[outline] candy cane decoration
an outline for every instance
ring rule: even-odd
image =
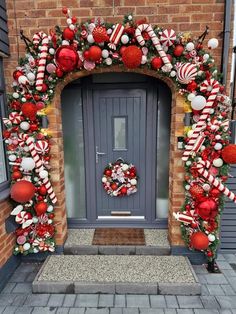
[[[203,110],[198,122],[197,123],[192,135],[188,143],[185,148],[182,159],[183,161],[187,161],[192,151],[197,138],[202,130],[206,128],[206,121],[209,116],[210,112],[211,109],[213,105],[219,91],[220,85],[218,81],[214,80],[214,82],[212,85],[212,90],[207,100],[207,104]]]
[[[236,195],[232,192],[226,187],[217,179],[208,172],[205,168],[208,168],[210,164],[210,162],[208,161],[200,161],[197,165],[197,171],[206,179],[220,191],[230,199],[236,203]]]
[[[195,221],[194,217],[189,214],[178,212],[174,212],[173,215],[176,220],[182,222],[186,224],[190,224],[194,222],[195,222]]]
[[[153,30],[151,25],[147,24],[142,24],[138,26],[135,32],[135,36],[139,44],[142,46],[145,44],[145,41],[142,35],[142,32],[145,31],[147,32],[151,39],[163,62],[165,64],[162,68],[163,71],[165,72],[169,72],[172,68],[173,67],[168,58],[160,43],[160,42],[157,36]]]
[[[40,32],[33,35],[33,43],[37,45],[38,45],[41,40],[42,45],[41,46],[41,50],[40,54],[38,67],[36,79],[36,89],[41,92],[43,83],[47,56],[48,52],[48,46],[49,40],[47,34],[43,33],[44,32]]]

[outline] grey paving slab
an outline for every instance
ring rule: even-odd
[[[198,274],[197,276],[200,283],[203,284],[207,284],[207,280],[206,279],[205,274]]]
[[[121,308],[110,308],[110,314],[124,314],[121,312],[123,312]]]
[[[236,263],[236,254],[223,254],[224,257],[226,261],[234,263],[235,261]]]
[[[130,308],[124,308],[123,310],[123,314],[139,314],[139,310],[138,309]]]
[[[20,273],[15,272],[11,277],[9,280],[9,282],[14,282],[18,283],[20,282],[24,282],[26,278],[28,275],[28,273],[26,272],[18,272]]]
[[[38,273],[34,271],[34,272],[28,274],[25,280],[25,282],[30,282],[31,284],[34,280],[37,274]]]
[[[64,299],[65,295],[63,294],[54,294],[50,296],[47,306],[50,307],[58,307],[62,306]]]
[[[149,308],[150,306],[149,296],[147,295],[127,295],[126,297],[127,307],[131,307],[138,308],[136,307],[143,308]]]
[[[225,295],[236,295],[236,293],[233,289],[231,285],[221,285],[222,290],[224,291]]]
[[[155,294],[155,296],[158,292],[158,284],[156,283],[141,283],[136,282],[132,283],[116,283],[115,286],[115,291],[116,293],[125,294]]]
[[[62,308],[58,308],[56,312],[56,314],[68,314],[70,309],[68,308],[64,308],[60,307]]]
[[[166,302],[167,308],[178,308],[179,306],[178,307],[178,302],[176,296],[167,296],[169,295],[165,296],[165,300]]]
[[[26,263],[22,262],[18,267],[16,270],[16,273],[28,273],[32,272],[36,270],[38,270],[39,266],[40,268],[39,264],[35,263]]]
[[[157,296],[152,295],[154,296],[150,296],[150,303],[152,308],[165,308],[167,307],[165,299],[165,297],[161,295],[155,295]]]
[[[135,255],[136,253],[136,247],[134,246],[126,246],[118,245],[120,246],[116,246],[116,254],[119,255]]]
[[[219,261],[223,260],[224,262],[225,258],[224,255],[220,253],[217,255],[217,261]]]
[[[27,306],[21,306],[17,308],[16,314],[31,314],[33,310],[33,307]]]
[[[236,293],[236,277],[230,277],[232,278],[227,278],[228,281],[231,286]]]
[[[203,276],[205,277],[208,284],[228,284],[228,282],[223,274],[207,274]]]
[[[16,312],[17,310],[17,306],[7,306],[3,312],[3,314],[12,314]]]
[[[66,294],[63,302],[63,307],[73,307],[75,302],[76,296],[75,294]]]
[[[203,304],[203,307],[206,309],[216,309],[220,308],[219,304],[214,296],[202,296],[200,297]]]
[[[219,314],[219,311],[216,309],[195,309],[194,312],[196,314]]]
[[[194,265],[192,266],[194,270],[196,273],[197,274],[208,274],[208,272],[205,266],[203,265]]]
[[[174,309],[164,309],[164,313],[167,314],[175,314],[178,312]]]
[[[224,261],[217,261],[217,264],[220,270],[224,269],[227,270],[231,270],[232,268],[229,263],[230,262]]]
[[[222,272],[226,277],[227,278],[236,277],[236,272],[233,270],[224,270],[223,268]]]
[[[69,313],[70,314],[85,314],[85,308],[70,308]]]
[[[47,304],[50,296],[49,294],[35,294],[33,295],[28,295],[24,303],[24,305],[34,306],[36,307],[45,306],[45,308]]]
[[[216,298],[218,302],[219,303],[221,308],[225,309],[230,308],[228,309],[235,308],[236,310],[236,298],[233,296],[216,296]]]
[[[96,294],[101,293],[115,293],[116,289],[115,288],[115,283],[103,282],[77,282],[77,280],[74,284],[74,291],[76,294],[79,293],[83,293],[87,294],[96,293]]]
[[[23,293],[21,294],[31,293],[32,291],[32,285],[29,283],[17,283],[13,290],[12,289],[12,293]]]
[[[179,302],[179,307],[183,309],[186,308],[188,309],[193,308],[203,308],[203,305],[201,301],[200,297],[196,296],[177,296],[178,304]]]
[[[13,305],[20,306],[22,306],[24,303],[27,297],[27,295],[21,294],[20,295],[16,295],[16,296],[14,300]]]
[[[194,314],[193,309],[189,309],[191,308],[187,309],[177,309],[177,313],[180,314]]]
[[[98,254],[105,255],[116,255],[116,246],[111,246],[107,245],[105,246],[98,246]]]
[[[162,309],[149,309],[145,308],[147,309],[143,308],[145,309],[138,309],[140,310],[140,314],[164,314],[164,310]]]
[[[177,295],[175,294],[182,295],[200,295],[201,293],[201,284],[199,283],[193,283],[195,284],[187,283],[160,283],[162,282],[158,283],[159,293],[159,294],[166,295]]]
[[[13,304],[14,300],[16,297],[16,295],[12,294],[0,294],[0,306],[4,306],[11,305]]]
[[[201,295],[204,295],[202,296],[206,295],[210,295],[210,293],[208,289],[208,286],[205,284],[201,284]]]
[[[92,294],[78,294],[75,301],[75,307],[92,307],[97,308],[98,306],[98,295]]]
[[[105,308],[106,309],[101,309],[87,308],[85,312],[85,314],[109,314],[109,309]]]
[[[126,307],[126,296],[124,295],[117,295],[116,293],[114,300],[114,307],[120,307],[118,308]]]
[[[52,314],[56,313],[57,308],[56,310],[56,308],[48,307],[34,307],[32,314]]]
[[[223,290],[221,285],[217,284],[216,285],[208,284],[207,286],[208,292],[209,290],[210,295],[225,295],[224,290]]]
[[[3,294],[4,294],[7,293],[5,294],[11,293],[13,289],[16,285],[16,283],[14,283],[8,282],[4,288],[1,292]]]
[[[0,314],[4,311],[6,307],[5,306],[1,306],[0,304]]]
[[[98,307],[113,307],[114,305],[114,295],[112,294],[100,294],[99,297]]]

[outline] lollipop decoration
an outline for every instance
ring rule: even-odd
[[[168,47],[173,45],[176,39],[176,34],[174,30],[173,29],[167,30],[169,29],[165,29],[161,34],[160,39],[160,41],[163,46],[164,47]]]
[[[188,84],[194,80],[197,74],[197,69],[196,65],[189,63],[177,63],[176,66],[177,71],[176,76],[178,80],[181,84]]]

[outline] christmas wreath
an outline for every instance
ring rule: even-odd
[[[136,173],[136,169],[134,165],[126,162],[122,160],[117,160],[117,161],[113,163],[109,163],[109,164],[104,170],[102,180],[103,186],[108,195],[118,197],[124,196],[128,196],[137,192],[137,184],[138,178]]]

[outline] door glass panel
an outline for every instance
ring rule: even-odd
[[[123,150],[127,149],[126,139],[127,135],[126,129],[127,127],[127,117],[114,117],[113,120],[113,134],[114,138],[113,140],[114,146],[113,144],[114,150]]]
[[[85,184],[85,172],[84,149],[83,119],[82,108],[81,89],[76,86],[69,86],[64,89],[62,93],[62,124],[63,128],[64,150],[65,174],[65,182],[66,200],[67,214],[68,218],[86,218]]]
[[[171,110],[171,93],[168,87],[162,83],[159,83],[158,94],[159,101],[158,102],[158,109],[157,132],[157,181],[156,214],[156,218],[168,218],[169,196],[169,161],[170,139],[170,132]]]

